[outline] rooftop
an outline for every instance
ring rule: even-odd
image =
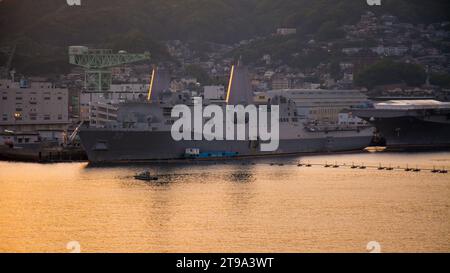
[[[400,109],[408,110],[423,109],[450,109],[450,102],[442,102],[434,100],[390,100],[392,101],[388,101],[380,103],[375,104],[374,107],[377,109],[383,109],[387,110]]]

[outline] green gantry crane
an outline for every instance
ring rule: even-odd
[[[8,78],[10,75],[12,63],[16,50],[16,44],[14,44],[14,45],[10,47],[6,46],[4,47],[0,47],[0,52],[1,52],[7,56],[7,60],[5,64],[5,66],[0,68],[0,77],[4,78]]]
[[[78,66],[83,67],[85,72],[85,91],[108,91],[110,88],[112,76],[111,69],[113,67],[131,63],[150,59],[150,53],[146,52],[142,54],[131,54],[124,51],[119,51],[118,53],[114,53],[112,49],[90,49],[84,46],[69,46],[69,63]]]

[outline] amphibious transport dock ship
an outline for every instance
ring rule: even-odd
[[[433,100],[393,100],[374,104],[372,108],[353,110],[353,114],[369,122],[375,126],[379,134],[386,142],[387,147],[393,149],[406,149],[435,148],[450,147],[450,103]]]
[[[79,135],[91,163],[142,161],[176,160],[183,159],[210,159],[240,157],[248,157],[308,153],[323,153],[361,150],[369,145],[373,136],[374,128],[367,124],[349,125],[342,126],[311,123],[297,114],[295,103],[291,100],[281,96],[272,97],[268,105],[279,105],[279,145],[277,150],[272,152],[263,152],[260,148],[263,142],[259,141],[223,140],[187,140],[175,141],[171,134],[171,128],[175,121],[171,116],[172,108],[176,105],[183,104],[193,109],[195,99],[191,97],[189,93],[176,93],[167,91],[169,77],[157,69],[153,74],[149,91],[148,100],[127,102],[120,105],[117,115],[117,120],[101,128],[87,127],[81,129]],[[232,68],[226,101],[220,107],[228,105],[246,105],[253,104],[253,94],[247,74],[247,70],[244,66],[238,65]],[[208,105],[207,101],[203,102]]]

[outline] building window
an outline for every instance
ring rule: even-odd
[[[22,100],[24,98],[20,97],[16,97],[16,100]]]
[[[7,98],[8,97],[4,96],[3,95],[2,100],[7,100]]]
[[[50,115],[44,115],[44,120],[50,120]]]
[[[166,116],[171,116],[171,114],[172,108],[165,107],[164,109],[163,107],[163,115]]]
[[[62,120],[62,115],[60,113],[58,116],[58,120]]]
[[[15,113],[14,116],[15,119],[20,121],[21,119],[22,121],[22,114],[20,113]]]
[[[44,100],[50,100],[50,97],[44,97]]]

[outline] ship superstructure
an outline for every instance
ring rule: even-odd
[[[367,124],[345,125],[334,124],[333,126],[317,124],[311,124],[311,120],[299,115],[295,102],[281,94],[272,96],[267,106],[269,112],[272,106],[279,106],[279,144],[277,150],[266,152],[261,150],[262,139],[232,140],[188,140],[174,141],[171,132],[172,126],[176,120],[171,115],[173,107],[182,104],[194,109],[197,98],[192,97],[187,93],[175,93],[164,89],[166,76],[158,74],[157,69],[152,74],[148,100],[143,100],[124,103],[119,106],[117,120],[101,128],[83,128],[80,132],[80,138],[91,162],[116,162],[164,160],[176,159],[246,157],[309,153],[322,153],[361,150],[370,144],[373,134],[373,128]],[[239,64],[232,68],[226,99],[223,103],[218,103],[217,106],[224,108],[228,105],[249,105],[254,103],[253,96],[248,79],[246,67]],[[206,107],[211,103],[204,99],[203,103]]]

